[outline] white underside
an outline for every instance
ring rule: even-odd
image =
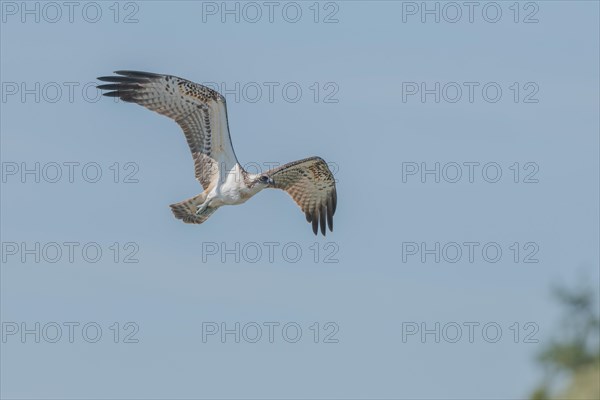
[[[218,207],[226,205],[237,205],[245,202],[264,188],[260,183],[250,188],[247,187],[242,174],[242,170],[240,165],[236,163],[233,167],[228,170],[221,171],[221,176],[218,182],[209,193],[205,203],[206,206],[214,207]]]

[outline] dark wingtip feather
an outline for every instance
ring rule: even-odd
[[[106,84],[98,85],[97,87],[98,89],[107,90],[121,90],[119,91],[127,90],[131,90],[139,88],[138,84],[132,83],[109,83],[111,84]]]
[[[135,100],[130,93],[131,92],[115,91],[111,91],[113,92],[109,92],[103,93],[104,96],[111,97],[117,97],[126,102],[134,103],[136,102]]]
[[[312,217],[309,211],[306,211],[305,214],[307,222],[310,223],[312,222]]]
[[[319,215],[320,213],[320,224],[321,232],[323,236],[326,236],[326,217],[325,206],[326,205],[322,204],[320,210]]]
[[[318,232],[318,222],[319,220],[317,215],[316,214],[316,209],[312,216],[312,226],[313,232],[316,236]]]
[[[111,92],[107,92],[103,93],[104,96],[111,97],[120,97],[121,94],[117,91],[113,91]]]
[[[119,71],[114,71],[114,73],[120,75],[130,77],[153,78],[163,76],[159,74],[140,71],[124,70],[117,70]]]
[[[148,79],[146,78],[139,77],[119,76],[113,75],[115,76],[108,76],[98,77],[97,79],[104,82],[119,83],[143,83],[148,81]]]
[[[103,84],[99,85],[96,85],[97,89],[106,90],[114,90],[118,89],[118,85],[116,84]]]
[[[336,213],[335,212],[337,207],[337,192],[335,188],[335,186],[332,192],[332,200],[333,206],[332,215]]]

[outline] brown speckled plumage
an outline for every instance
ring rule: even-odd
[[[324,160],[319,157],[312,157],[289,163],[266,172],[274,181],[274,187],[284,190],[289,194],[300,207],[305,214],[307,221],[312,224],[313,231],[316,235],[320,226],[321,233],[325,235],[326,224],[333,231],[333,217],[337,204],[337,195],[334,177]]]

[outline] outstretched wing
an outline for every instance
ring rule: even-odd
[[[124,101],[136,103],[176,121],[183,130],[192,154],[195,164],[195,176],[206,190],[218,177],[220,169],[231,169],[238,163],[233,149],[229,132],[225,98],[217,92],[209,88],[175,76],[133,71],[116,71],[117,76],[98,77],[99,80],[112,83],[97,86],[101,90],[110,90],[103,95],[111,97],[117,97]]]
[[[327,223],[329,230],[333,231],[333,216],[336,210],[337,198],[335,180],[325,161],[319,157],[312,157],[306,159],[295,161],[267,171],[265,174],[272,178],[274,182],[273,187],[284,190],[289,194],[305,213],[307,221],[312,224],[313,231],[316,235],[320,224],[321,233],[325,236]]]

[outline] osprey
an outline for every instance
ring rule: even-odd
[[[202,224],[221,206],[242,204],[265,188],[273,188],[285,190],[302,209],[316,236],[320,225],[321,234],[325,236],[327,225],[332,232],[337,200],[335,180],[326,162],[321,157],[312,157],[288,163],[260,174],[253,174],[245,171],[238,161],[233,148],[229,131],[225,97],[213,89],[175,76],[133,71],[116,71],[117,76],[98,77],[100,81],[111,82],[96,87],[109,91],[102,94],[111,97],[117,97],[124,101],[136,103],[176,121],[185,134],[194,161],[196,178],[204,188],[204,193],[170,206],[175,217],[186,223]]]

